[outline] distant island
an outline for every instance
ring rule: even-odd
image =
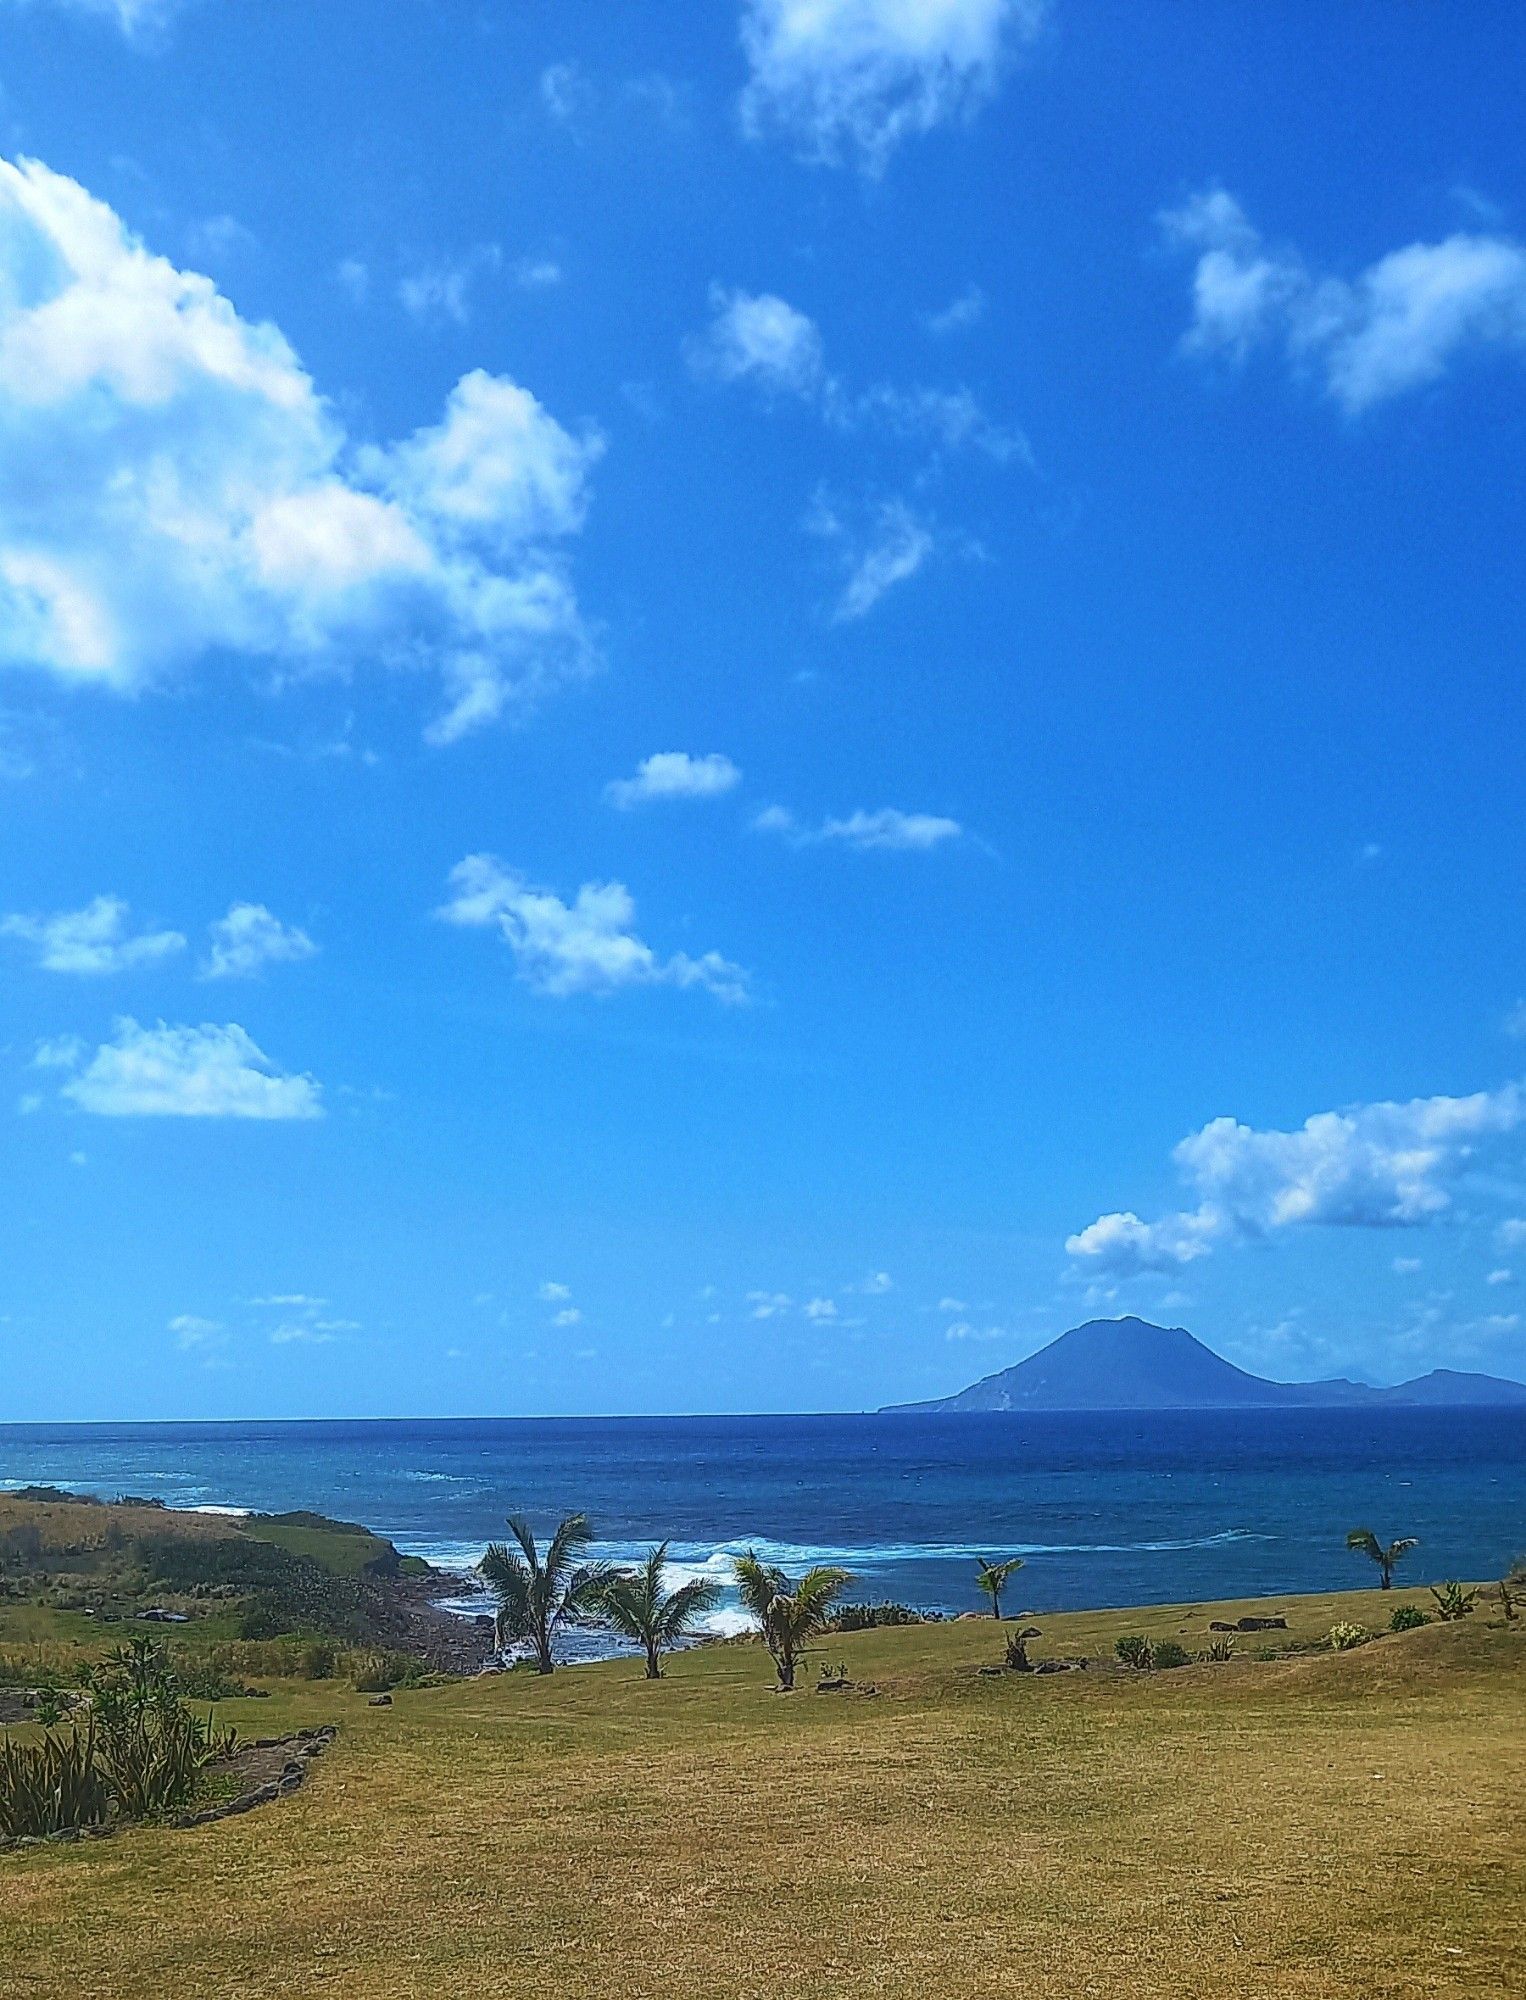
[[[1064,1333],[1028,1359],[986,1377],[948,1397],[891,1406],[883,1413],[969,1413],[1010,1411],[1199,1410],[1261,1408],[1434,1407],[1526,1407],[1526,1384],[1480,1374],[1439,1369],[1392,1387],[1378,1388],[1342,1378],[1308,1383],[1281,1383],[1246,1372],[1222,1358],[1184,1328],[1167,1328],[1130,1316],[1089,1321]]]

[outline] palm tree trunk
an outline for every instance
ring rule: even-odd
[[[1381,1575],[1381,1589],[1388,1591],[1391,1587],[1391,1577],[1392,1567],[1391,1563],[1385,1560],[1380,1563]]]
[[[646,1678],[653,1680],[661,1678],[661,1671],[658,1650],[654,1645],[648,1645],[646,1655]]]
[[[1000,1590],[992,1590],[993,1612],[993,1618],[999,1621],[1001,1617],[1000,1604]]]
[[[792,1653],[779,1656],[776,1661],[779,1691],[793,1691],[795,1676],[795,1661]]]

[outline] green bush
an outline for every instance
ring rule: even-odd
[[[110,1800],[105,1777],[98,1763],[93,1732],[72,1731],[66,1735],[49,1734],[33,1744],[22,1744],[10,1739],[0,1742],[0,1838],[41,1838],[60,1832],[103,1824],[108,1815]]]
[[[1472,1614],[1478,1594],[1476,1590],[1466,1590],[1456,1581],[1449,1581],[1438,1587],[1433,1587],[1430,1593],[1437,1604],[1437,1613],[1442,1622],[1457,1622]]]
[[[338,1663],[338,1650],[333,1642],[321,1639],[310,1642],[303,1648],[300,1658],[300,1670],[304,1678],[311,1680],[327,1680],[334,1677]]]
[[[1174,1640],[1166,1639],[1155,1643],[1153,1650],[1153,1664],[1156,1669],[1167,1670],[1181,1667],[1190,1664],[1191,1657],[1187,1649]]]
[[[884,1627],[906,1626],[923,1622],[924,1614],[909,1606],[892,1601],[876,1604],[847,1603],[839,1607],[827,1620],[825,1630],[847,1632]]]
[[[1114,1649],[1117,1657],[1125,1666],[1138,1671],[1149,1671],[1155,1666],[1155,1649],[1145,1637],[1133,1634],[1121,1636],[1116,1640]]]
[[[1401,1605],[1396,1607],[1391,1614],[1389,1622],[1389,1631],[1395,1633],[1408,1631],[1421,1628],[1430,1622],[1426,1613],[1416,1605]]]
[[[1328,1644],[1332,1650],[1345,1651],[1354,1649],[1368,1642],[1372,1636],[1368,1628],[1359,1624],[1342,1621],[1333,1626],[1328,1635]]]

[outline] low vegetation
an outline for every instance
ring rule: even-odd
[[[172,1993],[244,2000],[424,2000],[493,1982],[555,2000],[877,1999],[888,1992],[984,2000],[1031,1992],[1349,2000],[1351,1995],[1476,2000],[1526,1991],[1526,1863],[1518,1828],[1526,1771],[1526,1621],[1507,1622],[1491,1589],[1468,1619],[1383,1637],[1347,1655],[1322,1644],[1332,1625],[1371,1612],[1370,1590],[1301,1598],[1043,1615],[1033,1656],[1108,1661],[1119,1633],[1200,1648],[1213,1623],[1276,1612],[1278,1657],[1146,1675],[1121,1670],[982,1677],[995,1648],[989,1620],[927,1622],[810,1641],[851,1686],[816,1699],[814,1660],[789,1702],[770,1697],[761,1644],[700,1646],[665,1657],[660,1685],[627,1658],[552,1676],[518,1672],[400,1693],[377,1710],[344,1679],[271,1678],[267,1697],[218,1710],[250,1735],[338,1720],[338,1745],[293,1800],[188,1834],[151,1821],[110,1843],[38,1848],[0,1860],[0,1996],[72,1991],[150,2000]],[[1422,1588],[1384,1603],[1430,1603]],[[593,1909],[599,1948],[582,1949]]]

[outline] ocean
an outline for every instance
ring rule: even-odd
[[[511,1512],[525,1512],[541,1532],[573,1508],[591,1515],[600,1556],[630,1560],[665,1538],[681,1573],[728,1579],[731,1555],[749,1546],[788,1568],[833,1561],[853,1571],[857,1599],[893,1599],[946,1614],[977,1608],[976,1556],[1025,1558],[1006,1601],[1011,1612],[1317,1590],[1369,1583],[1374,1573],[1343,1546],[1348,1528],[1369,1525],[1384,1539],[1417,1534],[1421,1545],[1400,1571],[1405,1581],[1495,1577],[1526,1548],[1526,1412],[1393,1410],[1039,1415],[737,1417],[0,1426],[0,1491],[43,1482],[109,1497],[131,1492],[178,1507],[307,1508],[362,1523],[464,1578]],[[714,1615],[715,1631],[737,1630],[740,1614],[727,1602]],[[465,1583],[452,1599],[460,1609],[482,1610]]]

